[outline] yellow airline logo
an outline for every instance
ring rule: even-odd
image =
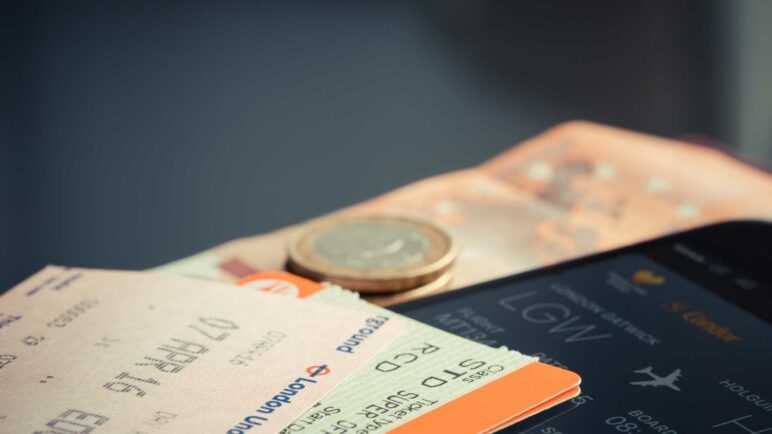
[[[643,285],[656,286],[661,285],[666,282],[664,277],[656,274],[651,270],[645,269],[635,271],[632,277],[633,283],[639,285]]]
[[[696,310],[692,310],[687,302],[680,300],[669,300],[664,303],[664,309],[679,314],[681,319],[700,329],[704,332],[709,334],[715,338],[727,343],[741,340],[742,338],[731,331],[729,327],[722,326],[710,319],[706,313]]]

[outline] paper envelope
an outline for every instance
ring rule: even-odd
[[[386,315],[377,316],[323,304],[276,296],[209,281],[137,272],[105,271],[48,267],[0,297],[0,433],[36,432],[58,434],[119,432],[137,434],[168,433],[219,433],[277,432],[302,414],[400,334],[407,321]],[[358,335],[355,346],[350,343],[353,335]]]
[[[580,376],[572,372],[539,362],[534,358],[503,348],[495,349],[448,333],[405,317],[410,323],[409,330],[322,401],[319,406],[324,410],[309,411],[287,428],[282,433],[367,432],[421,433],[434,432],[479,433],[496,431],[579,395]],[[256,273],[241,280],[239,284],[268,292],[293,296],[375,313],[390,312],[359,300],[355,294],[333,286],[327,286],[284,272]],[[432,355],[425,355],[427,348],[434,350]]]

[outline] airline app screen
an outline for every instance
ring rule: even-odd
[[[772,434],[772,328],[764,321],[642,255],[631,254],[570,268],[562,272],[466,293],[442,302],[407,306],[401,313],[464,337],[497,347],[503,345],[540,358],[543,362],[573,370],[583,376],[582,394],[571,403],[503,431],[546,434],[571,433],[661,433]]]

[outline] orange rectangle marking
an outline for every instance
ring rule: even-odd
[[[454,400],[391,431],[396,434],[421,434],[429,432],[450,432],[481,433],[490,432],[504,427],[558,404],[578,394],[581,378],[575,373],[539,362],[535,362]]]

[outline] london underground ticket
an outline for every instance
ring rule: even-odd
[[[286,427],[281,434],[311,433],[363,434],[389,432],[405,434],[433,432],[466,432],[475,433],[495,431],[579,395],[580,377],[573,372],[541,363],[536,359],[505,348],[493,348],[446,332],[399,315],[359,299],[356,294],[336,286],[324,286],[285,272],[255,274],[241,280],[239,284],[270,292],[277,292],[379,315],[395,315],[409,322],[409,329],[312,409]],[[358,345],[355,339],[347,343],[352,350]]]
[[[170,275],[47,267],[0,297],[0,432],[61,434],[114,432],[135,434],[217,432],[277,432],[297,418],[404,331],[407,322],[387,313],[375,314],[252,291],[226,284]]]

